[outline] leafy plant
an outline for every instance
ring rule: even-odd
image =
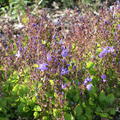
[[[120,6],[117,2],[113,10],[104,8],[99,11],[97,16],[92,12],[87,13],[83,16],[79,16],[79,14],[74,11],[75,14],[71,15],[69,9],[65,16],[60,19],[57,23],[53,23],[47,16],[46,11],[43,10],[38,17],[37,15],[30,14],[30,11],[27,12],[24,19],[20,19],[24,26],[19,33],[20,34],[15,35],[15,31],[9,26],[6,28],[3,27],[3,33],[9,37],[8,47],[1,49],[0,56],[0,76],[1,88],[0,107],[0,113],[1,119],[32,119],[53,120],[57,119],[84,120],[93,120],[97,117],[101,119],[102,118],[112,119],[112,117],[115,113],[116,109],[119,105],[119,96],[120,85],[119,78],[120,80],[119,69],[119,58],[120,52],[119,41],[119,6]],[[70,22],[69,27],[66,33],[66,23]]]

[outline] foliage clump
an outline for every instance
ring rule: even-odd
[[[116,3],[111,9],[104,8],[99,11],[97,15],[92,12],[89,12],[81,16],[75,11],[74,12],[73,17],[68,9],[65,16],[60,18],[55,24],[48,18],[46,13],[43,9],[40,14],[39,17],[31,14],[27,11],[25,18],[20,20],[23,22],[24,26],[19,32],[14,31],[11,25],[9,29],[4,27],[2,35],[7,36],[9,40],[6,43],[6,48],[3,44],[1,39],[0,54],[0,80],[1,86],[0,101],[0,119],[26,119],[31,120],[35,119],[50,120],[62,119],[69,120],[91,120],[95,119],[104,118],[112,119],[112,117],[115,113],[116,108],[119,106],[119,102],[120,94],[119,96],[120,84],[120,19],[119,21],[120,13],[120,4]]]

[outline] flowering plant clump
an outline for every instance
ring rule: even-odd
[[[105,118],[112,119],[116,112],[116,108],[119,107],[119,100],[120,96],[119,94],[120,86],[119,82],[120,78],[120,32],[119,28],[120,20],[119,21],[120,13],[120,4],[116,3],[113,7],[113,10],[106,8],[101,9],[97,15],[91,12],[81,16],[75,11],[72,17],[68,9],[65,16],[61,17],[57,25],[50,20],[47,16],[46,11],[41,11],[39,17],[31,14],[27,11],[26,16],[27,22],[22,29],[22,30],[17,33],[16,34],[11,25],[9,30],[3,28],[3,32],[9,31],[5,34],[8,36],[9,40],[5,49],[0,49],[0,81],[1,85],[0,102],[0,119],[21,119],[52,120],[93,120]],[[67,27],[66,22],[69,22],[69,27]]]

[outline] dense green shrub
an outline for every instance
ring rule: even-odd
[[[60,18],[58,22],[54,23],[48,18],[44,10],[40,13],[39,17],[31,14],[29,10],[26,15],[20,20],[24,25],[23,29],[17,33],[10,28],[3,26],[3,33],[10,38],[7,44],[8,47],[4,48],[0,47],[0,69],[0,81],[1,85],[0,87],[1,91],[0,104],[0,116],[2,120],[9,119],[29,119],[54,120],[58,119],[73,120],[94,120],[104,118],[112,119],[116,112],[116,108],[120,106],[120,93],[119,95],[120,87],[120,40],[120,19],[119,21],[120,13],[120,4],[116,3],[111,9],[105,8],[100,10],[96,15],[91,12],[87,13],[83,16],[79,16],[79,13],[74,12],[72,16],[69,10],[66,12],[66,16]],[[67,25],[69,22],[69,28]]]

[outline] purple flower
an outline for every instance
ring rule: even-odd
[[[52,61],[52,56],[49,54],[47,54],[47,59],[48,61]]]
[[[74,71],[76,68],[76,66],[73,66]]]
[[[56,32],[52,37],[52,39],[56,39]]]
[[[104,21],[105,24],[109,24],[111,22],[107,20]]]
[[[99,55],[100,59],[101,58],[105,57],[108,52],[108,49],[107,51],[108,48],[104,48],[103,50]]]
[[[61,75],[63,75],[68,74],[69,70],[68,72],[68,68],[62,68],[61,71]]]
[[[82,84],[86,85],[87,83],[92,81],[92,79],[88,77],[84,80],[84,83]]]
[[[39,70],[44,71],[48,69],[47,65],[48,67],[48,64],[46,63],[42,63],[44,64],[39,64],[39,67],[36,69],[41,69]]]
[[[100,59],[101,58],[105,57],[108,53],[110,53],[114,52],[114,48],[112,47],[107,47],[103,49],[103,50],[99,55]]]
[[[71,66],[69,65],[71,64],[67,64],[67,67]]]
[[[62,89],[65,89],[67,86],[67,84],[62,84],[61,88],[62,86]]]
[[[120,30],[120,24],[118,24],[118,30]]]
[[[32,24],[33,28],[34,27],[38,25],[35,23]]]
[[[62,38],[59,42],[59,44],[64,44],[64,40],[63,42]]]
[[[65,46],[63,45],[62,44],[61,49],[65,49]]]
[[[101,77],[104,83],[105,81],[106,83],[106,75],[104,74],[102,75],[101,76]]]
[[[108,47],[108,53],[113,53],[114,51],[113,45],[112,47]]]
[[[92,89],[91,88],[94,86],[92,84],[88,84],[86,87],[88,91]]]
[[[106,75],[104,74],[102,75],[101,76],[102,79],[106,79]]]
[[[108,80],[103,79],[103,82],[106,82]]]
[[[68,56],[68,49],[63,49],[61,53],[62,57],[64,57]]]

